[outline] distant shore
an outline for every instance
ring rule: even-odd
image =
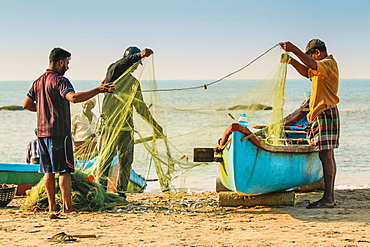
[[[7,106],[2,106],[0,107],[0,111],[12,111],[25,110],[22,106],[16,105],[11,105]]]
[[[307,201],[315,201],[321,197],[322,192],[296,193],[296,207],[266,207],[260,206],[248,208],[242,207],[232,207],[222,208],[218,207],[218,192],[212,192],[167,194],[165,193],[141,193],[128,195],[129,205],[102,212],[83,212],[59,215],[59,219],[49,219],[49,212],[27,212],[19,210],[19,206],[24,202],[25,197],[17,197],[6,207],[0,209],[0,242],[5,246],[50,246],[58,243],[46,240],[57,233],[64,232],[76,240],[67,246],[245,246],[370,246],[370,189],[356,189],[354,190],[335,190],[337,207],[333,209],[305,209]]]

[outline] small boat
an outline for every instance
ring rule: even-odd
[[[26,195],[26,190],[30,189],[40,181],[44,174],[38,173],[39,168],[39,164],[18,164],[0,163],[0,184],[13,184],[18,185],[16,195]],[[147,185],[146,181],[143,177],[138,174],[132,169],[130,172],[130,181],[127,189],[129,193],[143,192]],[[95,159],[88,161],[75,160],[75,168],[86,169],[90,167],[94,164]],[[116,165],[118,160],[116,156],[112,162],[112,166]]]
[[[38,173],[39,168],[39,164],[18,164],[0,163],[0,174],[1,172],[0,183],[3,184],[14,184],[19,186],[16,191],[16,195],[25,195],[25,191],[31,188],[38,183],[44,174]]]
[[[322,166],[316,148],[308,145],[304,132],[304,122],[306,118],[308,102],[304,102],[301,107],[283,119],[285,126],[287,139],[285,146],[270,145],[264,135],[264,127],[260,130],[254,133],[248,128],[242,126],[236,123],[231,124],[225,131],[223,136],[215,150],[219,157],[215,157],[219,164],[220,180],[225,187],[242,195],[255,195],[287,190],[316,182],[322,178]]]

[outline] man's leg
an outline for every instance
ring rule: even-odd
[[[334,150],[332,149],[330,150],[323,150],[319,152],[319,157],[322,163],[324,176],[325,188],[323,197],[318,201],[320,202],[329,205],[333,205],[335,204],[334,193],[334,187],[336,172],[336,164],[334,156]]]
[[[120,140],[120,144],[118,148],[119,172],[117,183],[117,191],[120,192],[124,192],[127,190],[127,186],[129,182],[130,174],[131,169],[134,157],[134,147],[133,132],[131,131],[126,131],[122,133]]]
[[[63,202],[63,212],[66,213],[76,212],[77,210],[72,206],[72,202],[71,193],[72,187],[71,174],[67,172],[63,173],[62,172],[59,176],[59,185],[61,190]]]
[[[99,180],[99,183],[103,185],[107,189],[109,172],[112,161],[114,157],[114,153],[116,146],[117,141],[111,140],[109,140],[107,129],[105,129],[100,139],[100,143],[99,152],[97,176]]]
[[[334,207],[335,203],[334,194],[334,185],[336,173],[336,164],[334,156],[334,149],[339,146],[339,136],[340,126],[339,115],[337,107],[333,107],[324,111],[323,113],[319,114],[315,120],[310,127],[310,131],[308,137],[310,140],[310,144],[317,147],[320,151],[319,152],[319,157],[322,164],[323,172],[324,176],[325,188],[323,197],[318,201],[310,204],[306,208],[327,208]]]
[[[55,176],[53,173],[49,172],[44,174],[44,183],[46,190],[48,198],[49,210],[50,212],[54,211],[58,211],[57,206],[55,200]]]

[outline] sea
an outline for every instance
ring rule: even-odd
[[[370,108],[369,98],[370,88],[370,79],[340,79],[339,94],[340,102],[338,106],[340,114],[341,126],[340,147],[334,151],[337,165],[337,174],[335,184],[336,189],[355,188],[370,188],[370,140],[369,136]],[[0,163],[25,163],[26,148],[29,141],[35,139],[34,130],[36,126],[36,114],[25,110],[16,111],[0,111],[0,135],[1,139],[0,146]],[[216,163],[192,169],[183,183],[188,191],[196,192],[205,191],[214,191],[216,178],[218,174],[218,167]],[[0,106],[21,105],[33,81],[0,81]],[[287,112],[298,107],[310,89],[310,83],[305,79],[295,80],[291,79],[286,82],[286,104]],[[224,97],[232,96],[238,94],[238,87],[231,87],[225,84],[224,89],[208,90],[204,97],[198,97],[193,100],[203,101],[206,106],[212,100],[220,98],[220,93]],[[158,80],[157,84],[158,88],[182,88],[197,85],[204,85],[210,81],[200,80]],[[181,97],[187,97],[173,92],[164,95],[163,103],[172,106],[184,102],[189,102],[189,100]],[[87,90],[97,86],[100,81],[72,81],[77,92]],[[148,182],[147,192],[160,192],[158,182]],[[198,121],[188,121],[183,127],[186,131],[198,125]],[[72,104],[72,111],[79,107],[79,104]],[[181,132],[181,128],[176,130]],[[166,127],[170,129],[171,125]],[[186,143],[186,139],[182,141]]]

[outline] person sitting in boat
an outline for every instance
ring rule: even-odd
[[[39,164],[40,157],[39,146],[37,138],[33,140],[31,140],[28,144],[27,148],[26,163],[29,164]],[[35,128],[34,132],[37,137],[37,128]]]
[[[79,150],[82,149],[92,151],[96,150],[96,144],[97,142],[95,134],[96,129],[98,120],[96,115],[92,111],[96,104],[96,98],[92,98],[82,103],[82,111],[72,116],[71,123],[71,131],[75,152],[83,153],[83,150]]]

